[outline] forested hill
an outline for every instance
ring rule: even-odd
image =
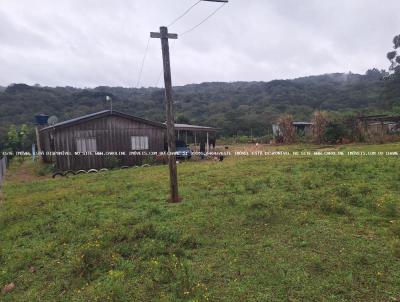
[[[327,110],[341,113],[358,112],[367,114],[384,113],[400,113],[400,82],[382,80],[382,73],[374,69],[365,75],[353,74],[331,74],[307,77],[290,80],[277,80],[269,82],[243,82],[223,83],[217,82],[187,85],[174,88],[177,115],[181,121],[216,126],[222,129],[223,134],[229,135],[239,133],[248,134],[252,128],[253,134],[264,135],[267,128],[282,113],[291,113],[299,120],[309,120],[314,110]],[[79,89],[71,87],[59,87],[55,88],[14,84],[0,90],[0,140],[4,135],[6,130],[10,124],[32,123],[34,115],[42,113],[56,116],[62,120],[110,108],[105,99],[106,94],[113,98],[113,109],[158,121],[164,121],[164,97],[162,88],[143,88],[139,89],[116,87],[99,87],[92,89]]]

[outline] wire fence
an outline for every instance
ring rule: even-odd
[[[1,187],[5,177],[6,172],[7,160],[5,156],[1,159],[0,160],[0,189],[1,191]]]

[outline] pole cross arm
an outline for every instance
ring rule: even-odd
[[[151,38],[161,38],[174,39],[178,39],[178,35],[177,34],[173,34],[169,33],[165,36],[164,37],[161,33],[157,32],[151,32],[150,35]]]

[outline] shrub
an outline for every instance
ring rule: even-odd
[[[325,131],[328,124],[328,117],[326,112],[315,112],[313,118],[312,133],[313,141],[318,144],[320,144],[323,140]]]
[[[340,143],[343,138],[347,136],[347,133],[345,129],[343,124],[339,123],[330,122],[327,126],[324,135],[324,141],[328,143],[333,144]]]
[[[157,163],[156,158],[155,156],[145,156],[142,162],[143,165],[147,164],[148,165],[153,165]]]
[[[35,165],[34,171],[35,175],[40,176],[45,176],[51,174],[54,170],[54,169],[53,165],[45,164],[41,162],[36,162]]]
[[[116,156],[107,156],[105,161],[106,163],[106,167],[111,168],[116,168],[120,166],[121,166],[121,160]]]
[[[293,125],[293,117],[290,115],[285,115],[281,117],[280,116],[278,123],[282,138],[284,143],[289,144],[294,143],[296,132],[295,128]]]
[[[155,156],[155,164],[164,164],[162,165],[168,164],[168,156],[166,155],[159,155]]]

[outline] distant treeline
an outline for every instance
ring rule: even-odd
[[[174,96],[176,116],[178,121],[217,127],[221,129],[220,134],[224,136],[245,135],[263,136],[270,133],[270,125],[276,121],[281,114],[291,114],[295,120],[306,121],[311,120],[313,112],[321,110],[340,115],[359,114],[400,114],[400,82],[398,78],[386,80],[387,72],[373,69],[362,75],[349,73],[345,74],[341,73],[307,77],[290,80],[277,80],[269,82],[240,82],[226,83],[214,82],[174,87]],[[70,87],[42,87],[37,85],[14,84],[0,90],[0,142],[4,142],[6,134],[11,124],[20,125],[33,123],[34,116],[40,113],[57,116],[60,121],[109,108],[110,105],[105,96],[111,96],[115,110],[158,121],[164,121],[164,90],[157,88],[145,88],[99,87],[92,89],[81,89]]]

